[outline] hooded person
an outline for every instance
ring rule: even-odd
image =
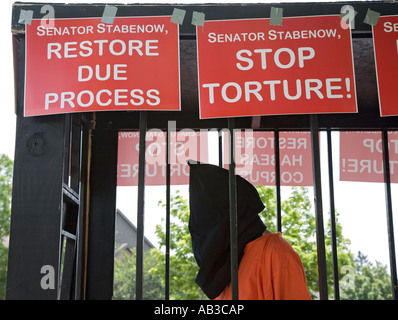
[[[238,228],[237,232],[239,273],[239,299],[281,299],[285,298],[300,299],[309,299],[303,268],[299,257],[279,233],[274,234],[269,232],[259,216],[264,207],[256,188],[245,179],[236,174]],[[189,228],[194,256],[199,267],[196,282],[209,299],[231,299],[230,219],[229,214],[229,171],[220,167],[209,164],[189,162],[190,169],[189,188],[189,203],[190,207]],[[283,291],[287,290],[285,281],[297,283],[297,276],[299,285],[294,284],[292,289],[297,293],[290,295],[275,293],[267,294],[263,291],[270,291],[270,286],[275,286],[273,279],[261,274],[261,268],[256,267],[256,262],[261,267],[277,268],[276,264],[270,267],[270,260],[285,261],[289,269],[296,269],[283,282]],[[262,241],[267,237],[267,243],[273,246],[266,249]],[[263,270],[263,272],[274,273],[278,270]],[[267,284],[261,283],[265,276]],[[262,256],[268,252],[267,258]],[[287,252],[288,260],[284,259]],[[242,268],[246,263],[248,268]]]
[[[229,283],[231,276],[230,248],[229,237],[230,232],[229,213],[229,171],[214,165],[200,163],[194,164],[190,162],[189,200],[190,208],[189,228],[191,235],[193,251],[199,267],[199,271],[196,278],[196,282],[206,295],[211,299],[216,298]],[[258,238],[266,228],[258,214],[265,208],[254,186],[240,176],[236,176],[237,197],[238,235],[238,261],[241,260],[246,243]]]

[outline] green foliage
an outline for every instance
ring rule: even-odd
[[[293,188],[289,198],[281,202],[282,218],[282,231],[284,239],[289,242],[294,249],[299,255],[302,261],[306,275],[308,289],[314,298],[314,293],[318,292],[318,282],[317,261],[315,231],[315,218],[311,211],[311,203],[308,196],[308,189],[302,188]],[[276,200],[275,189],[270,187],[258,186],[257,190],[265,206],[264,210],[260,215],[270,231],[277,231],[276,223]]]
[[[194,281],[199,268],[192,253],[190,233],[188,229],[189,211],[188,201],[177,191],[171,198],[170,257],[170,299],[208,299]],[[281,202],[282,216],[282,227],[283,237],[289,242],[299,255],[303,263],[306,275],[308,288],[314,297],[318,290],[317,255],[315,233],[315,218],[312,212],[307,188],[293,188],[289,198]],[[344,238],[341,224],[337,221],[340,214],[336,213],[336,237],[338,249],[338,258],[339,268],[348,267],[353,271],[353,284],[341,291],[341,299],[361,300],[392,299],[391,282],[386,266],[378,262],[374,264],[368,261],[366,256],[359,252],[356,259],[349,249],[350,240]],[[10,233],[10,226],[13,162],[5,155],[0,155],[0,299],[4,299],[7,269],[8,249],[3,243]],[[156,231],[159,242],[159,249],[152,249],[144,253],[144,264],[143,283],[144,299],[164,299],[165,256],[162,250],[165,246],[165,232],[159,224]],[[134,250],[129,254],[124,253],[115,260],[114,287],[114,299],[135,299],[136,255]],[[260,186],[256,188],[265,206],[264,210],[260,215],[270,231],[276,231],[276,200],[274,188]],[[325,238],[328,280],[329,298],[333,292],[333,287],[330,220],[325,229]],[[340,272],[340,281],[346,277],[345,272]]]
[[[191,239],[188,227],[189,215],[189,205],[187,200],[178,191],[171,197],[170,204],[171,209],[170,213],[171,217],[170,226],[170,248],[171,252],[170,257],[170,299],[175,300],[194,300],[207,299],[195,282],[196,275],[198,271],[198,267],[194,257],[191,243]],[[151,272],[158,275],[164,273],[164,268],[163,266],[165,259],[163,252],[159,250],[151,252],[156,258],[158,262],[151,270]],[[156,230],[157,236],[159,240],[160,249],[165,246],[165,241],[166,237],[165,232],[159,224]],[[159,205],[164,205],[160,201]]]
[[[311,204],[308,194],[308,189],[302,187],[298,188],[293,188],[289,198],[281,202],[282,216],[282,228],[283,236],[292,246],[299,255],[302,261],[304,267],[307,280],[307,286],[314,299],[319,290],[318,281],[318,273],[315,217],[311,210]],[[391,284],[387,270],[387,267],[379,263],[374,266],[368,261],[363,259],[354,259],[354,254],[349,250],[350,240],[343,237],[343,230],[342,225],[338,222],[339,213],[336,212],[336,236],[338,263],[340,271],[339,273],[339,281],[344,280],[345,273],[340,270],[344,267],[353,270],[358,270],[354,276],[354,289],[340,289],[342,299],[391,299]],[[258,185],[257,189],[262,200],[266,207],[260,215],[270,230],[275,232],[276,210],[275,189]],[[329,298],[333,298],[333,272],[331,223],[329,218],[325,231],[325,243],[327,267],[328,290]]]
[[[5,237],[9,236],[10,226],[11,203],[12,185],[13,161],[9,159],[9,157],[3,154],[0,157],[0,210],[1,214],[0,217],[0,239],[4,239]]]
[[[342,291],[342,295],[341,298],[347,300],[379,300],[392,299],[391,281],[390,276],[387,271],[387,266],[376,261],[375,265],[368,261],[367,257],[360,252],[359,251],[356,260],[355,258],[356,266],[356,273],[355,273],[353,286]]]
[[[0,157],[0,299],[5,299],[5,290],[7,269],[8,255],[8,248],[2,243],[6,240],[10,233],[10,223],[11,207],[12,185],[13,161],[6,155],[2,154]]]
[[[307,188],[292,188],[290,196],[281,202],[282,216],[282,235],[292,246],[299,255],[303,263],[307,280],[307,286],[314,299],[319,291],[315,218],[311,210],[311,204]],[[188,229],[189,213],[189,205],[187,200],[178,192],[171,197],[170,256],[170,299],[208,299],[194,282],[198,269],[192,250],[190,234]],[[338,261],[340,270],[344,267],[353,271],[354,285],[341,291],[341,299],[391,299],[391,284],[386,266],[378,263],[374,266],[360,253],[356,259],[349,249],[350,240],[343,237],[342,227],[338,220],[340,214],[336,213],[336,234]],[[156,232],[159,242],[159,249],[152,249],[149,254],[152,258],[146,265],[144,273],[144,287],[150,290],[149,284],[145,285],[145,277],[152,276],[148,281],[157,281],[157,286],[164,287],[165,260],[164,249],[166,236],[162,226],[158,224]],[[275,188],[260,186],[256,188],[266,208],[260,215],[270,231],[276,231],[276,203]],[[329,298],[333,299],[333,278],[331,244],[331,232],[330,221],[328,221],[325,231],[325,239]],[[127,292],[126,283],[135,283],[135,279],[122,278],[119,280],[115,277],[118,286]],[[132,266],[120,268],[116,265],[115,272],[125,272],[128,267],[135,276],[135,258]],[[345,272],[339,271],[340,283],[344,284],[347,276]],[[134,293],[125,293],[121,298],[134,297]],[[165,205],[160,200],[159,205]]]
[[[136,254],[135,249],[130,252],[123,251],[115,260],[114,269],[114,287],[113,300],[134,300],[136,295]],[[164,288],[161,283],[160,277],[148,271],[157,263],[154,257],[151,253],[152,249],[144,253],[143,287],[144,300],[155,300],[164,299]]]

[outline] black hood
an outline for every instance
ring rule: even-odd
[[[206,295],[211,299],[216,298],[231,281],[230,236],[229,201],[229,171],[218,166],[200,163],[195,164],[190,163],[189,199],[190,207],[189,229],[191,234],[193,252],[199,267],[199,271],[196,278],[196,282]],[[240,263],[246,243],[260,237],[266,228],[258,215],[264,208],[263,204],[255,187],[243,178],[236,175],[237,197],[238,237],[238,259]]]

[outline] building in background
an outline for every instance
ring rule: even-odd
[[[120,255],[123,250],[131,254],[133,248],[136,248],[137,238],[137,229],[135,225],[118,209],[117,209],[115,225],[115,255],[116,259]],[[145,237],[144,238],[143,250],[146,251],[156,247]]]

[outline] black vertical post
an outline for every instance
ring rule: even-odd
[[[69,187],[70,167],[70,162],[69,160],[71,156],[71,129],[72,119],[70,114],[65,114],[64,116],[65,120],[64,141],[64,167],[63,180],[64,184],[68,185]]]
[[[167,132],[166,149],[166,241],[165,264],[165,300],[169,300],[170,296],[170,186],[171,182],[170,171],[170,138],[171,132],[169,131]]]
[[[58,282],[57,275],[59,256],[63,165],[65,120],[63,115],[59,115],[27,118],[23,117],[24,101],[25,48],[25,40],[13,36],[14,58],[18,60],[15,79],[17,80],[16,103],[17,118],[16,123],[16,137],[13,182],[9,249],[6,290],[6,299],[37,299],[41,300],[57,298],[56,286]]]
[[[321,179],[320,156],[319,140],[318,115],[310,115],[311,129],[312,153],[313,170],[314,190],[315,217],[316,229],[317,250],[318,270],[319,286],[320,300],[327,300],[328,298],[327,272],[324,233],[323,214],[322,198]]]
[[[65,124],[63,115],[28,118],[18,115],[17,119],[11,217],[6,298],[21,300],[26,299],[55,300],[57,296],[57,273],[59,262],[61,212],[63,163],[63,157],[64,147],[63,143],[64,125]]]
[[[221,167],[223,167],[223,140],[222,136],[223,132],[221,129],[219,132],[218,130],[218,165]]]
[[[89,197],[89,188],[88,184],[89,180],[89,160],[91,156],[91,130],[88,122],[87,115],[81,117],[82,121],[81,144],[80,161],[81,165],[80,178],[80,202],[77,226],[77,246],[76,263],[75,296],[76,300],[84,300],[86,296],[86,292],[85,279],[86,275],[85,273],[87,260],[86,259],[86,232],[85,232],[88,221],[88,215],[89,205],[87,200]]]
[[[275,165],[275,173],[276,195],[276,204],[277,226],[277,230],[278,232],[282,232],[282,227],[281,206],[281,180],[280,161],[280,157],[279,130],[275,130],[274,135],[274,143]]]
[[[230,238],[231,272],[232,300],[239,300],[238,279],[238,256],[237,231],[238,227],[237,214],[237,197],[235,169],[235,150],[234,127],[234,119],[230,118],[228,120],[228,126],[230,137],[230,149],[229,180],[230,222]]]
[[[77,113],[72,115],[71,133],[70,137],[71,141],[70,166],[70,180],[69,185],[76,193],[80,193],[81,167],[81,153],[82,125],[81,127],[82,119],[81,114]]]
[[[340,298],[338,270],[337,242],[335,209],[334,188],[333,160],[332,159],[332,149],[331,132],[328,128],[327,134],[328,156],[329,183],[330,207],[331,231],[333,268],[334,290],[334,294],[335,300],[339,300]]]
[[[390,266],[391,279],[392,287],[392,296],[393,300],[398,300],[398,294],[397,271],[396,266],[395,243],[394,239],[393,216],[392,204],[391,191],[391,184],[390,167],[389,158],[388,137],[388,133],[387,129],[382,131],[383,155],[383,162],[385,182],[386,211],[387,217],[387,228],[389,248]]]
[[[146,141],[147,119],[147,113],[144,111],[140,111],[139,138],[139,159],[138,182],[138,196],[137,219],[137,244],[136,273],[136,300],[143,300],[143,254],[144,232],[144,216],[145,180],[145,161]]]
[[[108,300],[112,298],[113,292],[114,256],[115,223],[116,207],[117,162],[118,131],[99,130],[93,129],[92,134],[89,191],[90,198],[89,201],[88,231],[86,281],[86,300]]]

